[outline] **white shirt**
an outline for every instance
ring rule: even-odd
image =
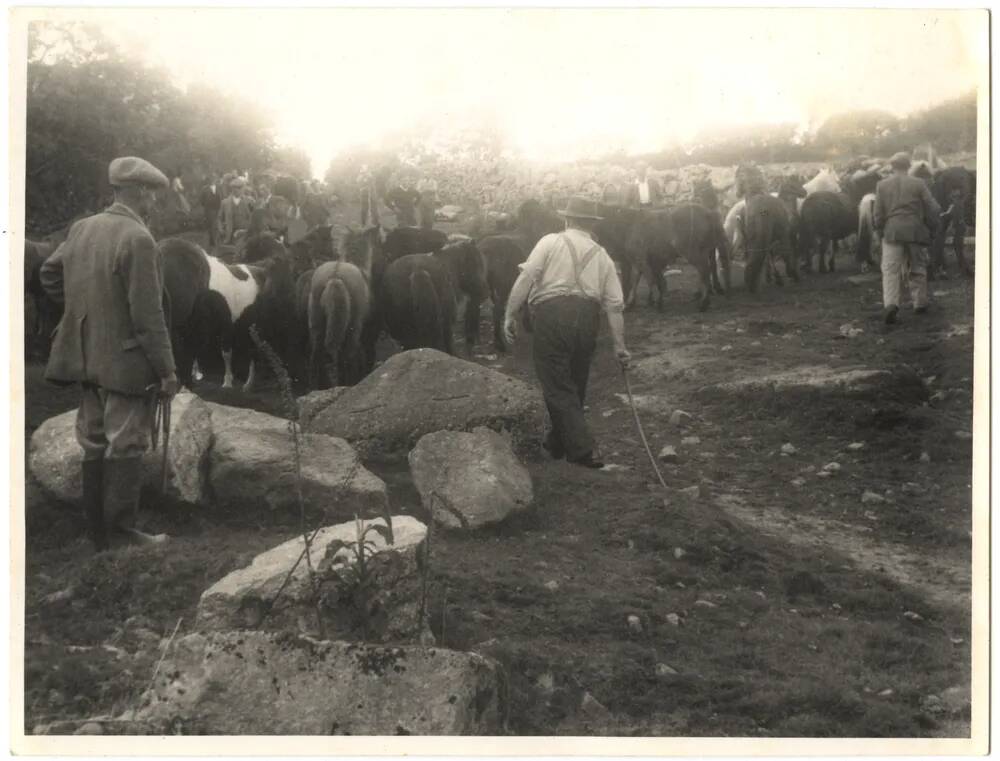
[[[637,182],[639,199],[640,204],[646,204],[650,203],[650,191],[649,184],[647,180]]]
[[[567,295],[581,295],[600,303],[606,312],[623,312],[623,299],[622,288],[613,262],[607,252],[584,231],[569,227],[565,232],[546,235],[540,239],[521,269],[532,277],[534,284],[528,299],[529,303],[535,304],[556,296]],[[579,286],[570,248],[566,242],[567,235],[571,241],[579,262],[583,264],[588,251],[596,247],[597,252],[579,273]]]

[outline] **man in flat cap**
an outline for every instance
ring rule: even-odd
[[[158,394],[170,398],[179,390],[163,301],[162,258],[143,219],[153,209],[156,189],[168,187],[167,177],[145,160],[134,157],[116,158],[109,166],[109,179],[114,190],[115,202],[104,211],[73,224],[66,240],[42,266],[40,276],[45,292],[64,307],[64,314],[55,335],[45,377],[56,384],[82,384],[82,399],[77,415],[76,436],[84,451],[82,468],[84,500],[91,539],[99,552],[110,546],[109,530],[130,540],[158,541],[163,539],[143,534],[130,525],[137,509],[143,477],[142,455],[150,446]]]
[[[928,254],[927,249],[938,226],[941,210],[925,182],[908,174],[911,163],[909,155],[901,152],[893,155],[889,162],[894,174],[877,184],[874,214],[874,225],[882,240],[882,266],[884,317],[886,325],[896,322],[901,300],[902,279],[907,278],[915,312],[919,314],[926,312],[928,304],[927,283]]]
[[[246,181],[241,177],[236,176],[230,183],[231,194],[223,200],[221,207],[222,224],[224,233],[223,243],[232,244],[235,233],[239,230],[245,230],[249,228],[253,205],[245,193]]]
[[[504,329],[508,343],[513,343],[516,327],[516,317],[526,300],[529,306],[533,331],[533,359],[552,424],[543,446],[556,460],[564,457],[571,463],[597,469],[604,467],[595,454],[595,445],[584,416],[584,404],[590,366],[596,344],[602,308],[607,315],[614,347],[619,362],[626,366],[630,355],[625,346],[622,289],[614,264],[607,252],[593,238],[594,227],[600,219],[597,203],[581,196],[573,196],[560,214],[566,221],[566,231],[542,237],[527,259],[508,299]]]

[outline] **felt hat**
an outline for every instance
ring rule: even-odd
[[[158,169],[147,161],[141,158],[128,156],[116,158],[110,162],[108,172],[109,181],[111,185],[117,187],[133,185],[139,185],[156,188],[166,188],[169,184],[167,177]]]
[[[598,203],[584,196],[577,195],[570,198],[565,209],[556,211],[559,215],[567,218],[600,220],[604,218],[599,213]]]

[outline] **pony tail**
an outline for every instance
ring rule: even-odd
[[[351,310],[351,300],[349,292],[343,280],[338,277],[333,277],[325,284],[321,297],[321,303],[325,319],[325,325],[324,346],[339,380],[341,375],[340,364],[340,351],[344,344],[348,329]]]
[[[414,323],[414,331],[420,346],[444,350],[443,339],[443,327],[438,293],[430,275],[426,270],[418,269],[410,274],[410,293],[413,307]]]
[[[729,241],[723,226],[721,218],[716,214],[712,214],[712,220],[716,247],[722,268],[724,289],[728,294],[731,289],[731,250]],[[713,269],[716,263],[713,260]]]

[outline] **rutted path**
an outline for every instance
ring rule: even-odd
[[[798,546],[832,549],[851,559],[858,568],[873,573],[883,573],[898,583],[916,590],[940,607],[950,609],[960,606],[966,612],[971,605],[971,565],[967,562],[955,562],[946,557],[926,554],[918,555],[901,543],[880,541],[873,537],[872,531],[846,523],[807,515],[795,515],[777,506],[765,508],[748,506],[740,496],[728,494],[716,497],[716,504],[728,514],[767,534],[778,537]]]

